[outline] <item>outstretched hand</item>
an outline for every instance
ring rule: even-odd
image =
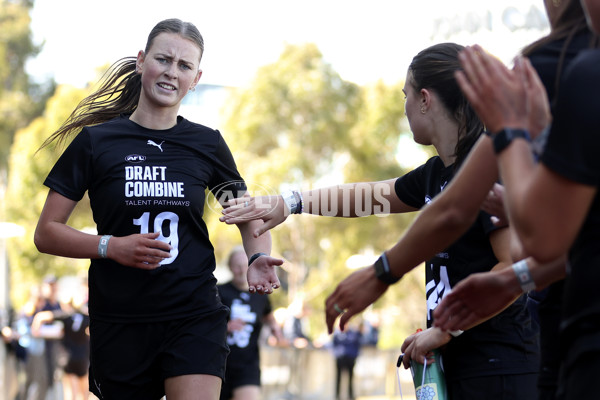
[[[271,294],[273,291],[281,286],[280,282],[275,271],[275,266],[279,266],[283,264],[283,260],[265,255],[259,257],[255,260],[252,263],[248,268],[247,277],[250,293]]]
[[[122,237],[112,237],[109,242],[107,250],[107,257],[121,264],[126,266],[148,270],[152,270],[158,268],[163,260],[171,257],[170,251],[171,247],[169,244],[156,239],[160,236],[159,232],[142,234],[135,234]]]
[[[434,311],[434,326],[444,331],[466,330],[496,315],[510,305],[522,292],[519,285],[511,285],[510,280],[515,275],[511,267],[500,270],[473,274],[457,284],[450,293],[446,295],[441,303]]]
[[[219,220],[228,224],[236,224],[259,219],[263,220],[264,224],[257,228],[253,234],[256,238],[286,220],[289,213],[281,196],[275,196],[244,197],[233,199],[228,202],[229,207],[222,210],[223,215]]]
[[[343,331],[347,323],[351,317],[361,312],[368,306],[376,301],[387,290],[388,285],[380,281],[375,275],[374,269],[371,265],[352,273],[341,282],[338,285],[332,294],[326,299],[325,306],[325,310],[326,322],[329,334],[333,333],[335,323],[338,317],[340,317],[340,329]]]

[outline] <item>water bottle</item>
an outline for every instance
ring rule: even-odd
[[[439,350],[433,350],[435,362],[428,365],[419,363],[413,360],[410,363],[410,367],[415,388],[416,400],[448,400],[447,391],[444,374],[442,360]]]

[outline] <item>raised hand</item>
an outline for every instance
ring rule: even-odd
[[[546,90],[539,76],[528,59],[523,59],[523,62],[519,64],[525,78],[527,99],[527,108],[529,117],[528,128],[530,134],[532,138],[536,138],[550,123],[552,119],[549,102]]]
[[[456,78],[461,89],[481,119],[492,133],[496,133],[505,127],[529,129],[526,75],[522,65],[523,59],[518,57],[515,62],[515,68],[511,71],[499,60],[486,52],[478,45],[467,47],[458,55],[464,71],[457,71]]]

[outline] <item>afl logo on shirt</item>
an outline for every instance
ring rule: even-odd
[[[146,156],[142,155],[134,154],[124,157],[127,162],[134,163],[138,163],[142,162],[146,160]]]

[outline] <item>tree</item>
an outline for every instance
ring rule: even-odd
[[[33,0],[0,0],[0,55],[0,121],[0,196],[5,200],[0,208],[0,220],[9,220],[15,222],[7,212],[5,206],[10,201],[4,196],[7,189],[8,165],[8,156],[14,136],[17,130],[26,126],[36,117],[41,114],[48,98],[53,92],[55,88],[54,82],[36,83],[31,80],[25,69],[27,60],[37,55],[42,48],[33,43],[32,39],[30,11],[33,6]],[[26,206],[22,200],[30,197],[19,197],[14,200],[22,207]],[[19,167],[25,166],[29,160],[23,160]],[[9,248],[9,252],[14,253],[14,248]],[[11,244],[18,239],[11,239]]]
[[[41,50],[41,46],[34,45],[30,25],[31,20],[29,13],[33,5],[33,0],[0,0],[0,24],[2,28],[0,32],[0,59],[4,62],[0,62],[0,169],[5,170],[9,150],[15,132],[20,128],[27,126],[32,119],[41,114],[46,100],[54,89],[54,82],[42,84],[32,82],[25,69],[25,65],[28,59],[36,56]]]
[[[59,276],[80,273],[89,265],[89,260],[77,260],[40,254],[35,247],[33,241],[33,234],[48,192],[42,183],[61,153],[62,148],[47,148],[37,151],[48,136],[59,128],[80,100],[88,94],[88,89],[80,89],[64,85],[58,87],[55,94],[47,103],[45,112],[28,126],[18,131],[11,149],[9,161],[9,182],[5,199],[5,207],[10,220],[24,227],[26,233],[23,237],[12,239],[14,245],[9,248],[9,258],[11,266],[11,295],[15,305],[21,305],[28,292],[28,286],[31,282],[40,281],[43,276],[50,272]],[[79,203],[70,219],[70,224],[82,230],[92,224],[92,218],[87,197]]]
[[[236,158],[240,170],[254,195],[278,193],[287,186],[308,189],[355,181],[374,181],[392,178],[405,173],[395,158],[398,139],[404,127],[404,96],[399,85],[388,87],[381,82],[371,88],[362,88],[341,78],[324,59],[314,44],[287,46],[277,62],[260,69],[250,87],[237,90],[227,104],[224,134]],[[278,305],[287,306],[296,296],[303,296],[313,310],[313,322],[320,331],[324,327],[322,312],[324,299],[341,279],[350,273],[345,262],[350,256],[361,253],[377,254],[394,243],[411,220],[412,216],[367,217],[356,219],[291,216],[287,222],[271,231],[275,251],[287,260],[281,275],[288,298]],[[386,295],[387,306],[408,295],[413,289]],[[219,236],[226,228],[210,223],[212,237]],[[423,282],[406,285],[413,287],[423,287]],[[423,319],[424,311],[418,318]]]

